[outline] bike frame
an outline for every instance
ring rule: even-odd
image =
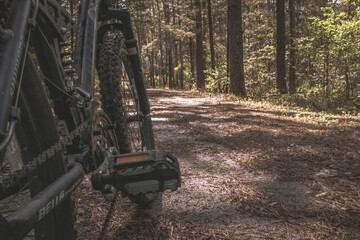
[[[59,118],[65,121],[70,131],[80,125],[86,114],[84,109],[80,110],[74,107],[68,107],[66,96],[57,89],[67,89],[64,80],[64,70],[59,62],[59,50],[52,40],[59,43],[66,40],[66,31],[72,27],[73,21],[70,15],[54,0],[17,0],[11,10],[7,28],[12,31],[6,33],[0,32],[0,74],[0,142],[12,136],[9,130],[9,123],[19,119],[18,111],[13,111],[12,107],[16,98],[16,94],[20,86],[22,62],[25,52],[27,39],[31,37],[37,43],[33,45],[38,56],[39,64],[43,72],[56,86],[49,85],[50,95],[54,102],[55,111]],[[107,1],[95,0],[82,0],[80,6],[75,59],[78,78],[74,83],[74,90],[82,97],[85,102],[92,102],[94,91],[94,78],[97,50],[96,46],[100,43],[107,32],[115,30],[122,32],[126,40],[126,45],[130,62],[133,70],[135,83],[138,93],[146,95],[146,91],[138,53],[137,46],[131,26],[129,12],[124,9],[111,9],[106,5]],[[0,236],[5,239],[22,239],[45,215],[49,213],[67,197],[81,181],[84,175],[83,167],[74,161],[72,168],[66,173],[33,198],[30,203],[6,219],[0,217]],[[80,146],[70,146],[69,151],[72,158],[85,157],[80,152]],[[139,105],[142,116],[150,115],[149,103]],[[4,34],[8,34],[8,40],[1,40]],[[53,13],[49,12],[49,6],[53,9]]]

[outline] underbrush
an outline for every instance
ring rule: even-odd
[[[346,116],[360,116],[360,97],[352,99],[347,100],[344,98],[326,98],[319,95],[313,94],[308,94],[308,95],[297,93],[292,95],[288,94],[280,95],[279,94],[269,95],[266,97],[261,98],[255,97],[249,97],[243,98],[239,96],[231,95],[226,95],[225,98],[233,101],[237,101],[241,102],[246,105],[250,104],[258,104],[263,106],[267,106],[267,108],[273,108],[285,110],[294,110],[312,112],[316,114],[322,114]]]
[[[300,94],[296,94],[292,95],[273,95],[263,99],[249,97],[245,98],[233,95],[216,95],[226,100],[233,101],[248,107],[249,108],[258,109],[262,111],[276,113],[285,116],[300,118],[304,121],[314,121],[320,126],[331,129],[346,131],[351,126],[360,126],[360,101],[342,101],[341,99],[333,100],[325,100],[318,97],[311,97]]]
[[[294,107],[299,107],[309,111],[322,112],[331,114],[348,115],[359,115],[360,111],[360,99],[355,98],[347,100],[341,97],[337,98],[328,98],[313,94],[306,95],[297,93],[299,94],[288,95],[290,94],[282,95],[277,95],[271,96],[263,100],[278,105]]]

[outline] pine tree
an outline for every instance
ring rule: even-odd
[[[230,92],[236,94],[241,94],[242,96],[246,96],[245,82],[244,77],[243,49],[243,41],[242,18],[242,0],[228,0],[228,27],[229,49],[230,87]]]

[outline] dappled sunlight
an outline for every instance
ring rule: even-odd
[[[151,117],[152,121],[157,122],[165,122],[169,120],[168,118],[160,118],[152,117],[152,119]]]
[[[167,98],[159,100],[159,102],[170,103],[181,104],[185,104],[193,106],[194,105],[200,105],[202,102],[196,99],[192,99],[178,98]]]
[[[178,192],[168,196],[167,200],[178,204],[176,208],[169,203],[165,214],[168,224],[182,224],[191,230],[195,227],[186,223],[190,221],[197,225],[197,231],[202,232],[206,226],[218,233],[223,228],[227,228],[232,235],[241,232],[251,236],[257,232],[266,232],[275,237],[296,239],[308,236],[333,236],[335,229],[342,234],[356,234],[355,227],[359,217],[355,214],[359,210],[357,201],[359,192],[357,179],[360,175],[354,168],[360,158],[360,142],[358,126],[347,121],[339,121],[335,124],[324,124],[324,118],[311,117],[283,112],[275,109],[263,109],[230,102],[220,103],[204,95],[187,92],[179,92],[180,100],[189,95],[188,101],[178,101],[175,91],[171,93],[173,101],[161,101],[161,94],[168,91],[151,91],[153,108],[157,110],[155,117],[169,119],[167,130],[162,133],[158,129],[157,145],[162,149],[169,150],[179,157],[183,175],[183,186]],[[314,229],[322,229],[320,232]]]

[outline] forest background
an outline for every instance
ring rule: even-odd
[[[147,87],[189,90],[194,89],[219,93],[229,93],[240,98],[298,107],[314,111],[322,111],[340,114],[360,114],[360,55],[360,0],[354,0],[225,0],[120,0],[130,11],[142,61]],[[79,0],[62,1],[75,16]]]

